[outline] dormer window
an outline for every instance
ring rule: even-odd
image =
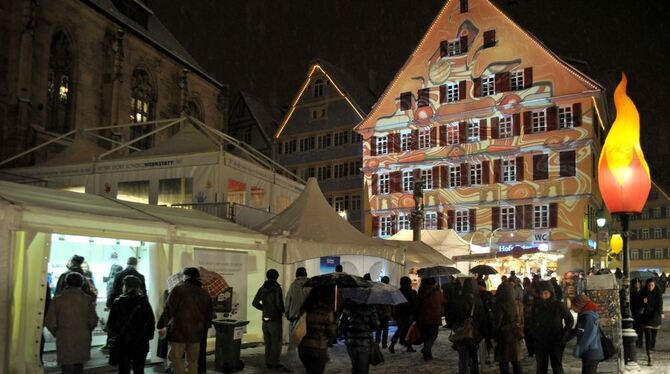
[[[141,26],[146,29],[148,28],[148,21],[150,16],[153,15],[153,11],[150,10],[146,4],[146,0],[113,0],[115,7],[124,15]]]
[[[319,79],[317,79],[314,84],[313,91],[313,97],[321,97],[323,94],[323,88],[324,84],[323,80]]]

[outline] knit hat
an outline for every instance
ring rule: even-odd
[[[127,287],[125,288],[132,289],[139,289],[141,286],[141,281],[139,277],[132,275],[128,275],[123,278],[123,285]]]
[[[583,294],[576,296],[573,300],[572,304],[572,308],[578,313],[580,313],[585,310],[597,310],[597,305],[587,296]]]
[[[81,256],[75,254],[70,260],[71,265],[74,266],[81,266],[81,265],[85,260],[85,258]]]

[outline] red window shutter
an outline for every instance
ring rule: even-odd
[[[444,57],[448,55],[448,41],[441,41],[440,44],[440,57]]]
[[[561,177],[571,177],[576,175],[576,152],[573,150],[569,151],[559,152],[560,174]]]
[[[440,174],[440,187],[443,188],[447,188],[449,185],[448,181],[449,173],[448,166],[439,166]]]
[[[546,111],[547,131],[556,130],[557,128],[557,124],[558,120],[557,115],[557,106],[553,106],[546,109]]]
[[[572,106],[572,113],[573,123],[574,127],[578,127],[582,125],[582,110],[581,103],[574,103]],[[597,129],[598,124],[596,119],[594,117],[594,125]]]
[[[554,228],[558,227],[558,204],[556,203],[550,203],[549,206],[549,227]]]
[[[548,154],[538,154],[533,156],[533,180],[543,180],[548,179]]]
[[[439,144],[440,146],[444,146],[446,145],[447,135],[447,126],[445,125],[441,125],[439,128]]]
[[[510,91],[510,73],[508,72],[501,72],[503,73],[499,73],[495,74],[494,83],[495,92],[498,93],[503,92]]]
[[[482,164],[482,183],[485,184],[489,184],[490,182],[490,162],[488,161],[483,161]]]
[[[391,172],[389,176],[390,182],[390,193],[402,192],[402,172],[398,171],[394,172]]]
[[[372,174],[371,178],[372,190],[372,195],[377,195],[379,194],[378,175],[376,174]]]
[[[394,133],[390,135],[391,139],[393,139],[393,143],[392,152],[397,153],[401,152],[400,147],[400,133]]]
[[[400,110],[404,111],[413,109],[412,108],[412,93],[410,92],[404,92],[400,94]]]
[[[523,119],[524,135],[533,133],[532,132],[532,114],[530,111],[527,111],[523,112]]]
[[[454,229],[455,219],[455,212],[452,210],[448,210],[447,213],[447,225],[448,229]]]
[[[430,129],[430,143],[431,147],[435,147],[437,145],[437,141],[438,127],[434,126]]]
[[[501,175],[501,161],[500,159],[496,159],[495,161],[494,159],[494,183],[500,183],[502,182]]]
[[[532,229],[533,227],[533,205],[525,205],[524,208],[524,228],[528,229]]]
[[[374,136],[370,138],[370,154],[371,156],[375,156],[376,154],[376,137]]]
[[[467,35],[464,35],[460,37],[460,43],[461,53],[463,54],[467,52],[468,50],[468,39]]]
[[[430,102],[430,88],[423,88],[418,90],[418,98],[417,107],[424,107],[429,106]]]
[[[439,166],[436,166],[432,167],[432,174],[434,189],[441,188],[443,187],[441,182],[440,175],[440,168]]]
[[[525,168],[524,157],[519,155],[516,159],[516,180],[519,181],[523,181],[524,179],[524,174]]]
[[[512,116],[513,135],[516,136],[520,136],[520,132],[521,126],[520,121],[521,117],[520,113],[514,113]]]
[[[410,148],[413,150],[417,150],[418,148],[418,135],[419,131],[416,129],[411,131],[411,143]]]
[[[467,143],[467,123],[465,122],[460,122],[459,125],[459,143],[462,144]]]
[[[474,84],[473,91],[474,89],[473,96],[476,97],[481,97],[481,78],[477,78],[473,79],[473,86]]]
[[[460,168],[461,186],[468,186],[470,181],[469,178],[469,165],[466,163],[461,163]]]
[[[533,84],[533,71],[532,67],[529,67],[524,69],[524,88],[528,88],[532,86]]]
[[[496,39],[495,30],[487,30],[486,32],[485,30],[483,37],[484,41],[483,48],[487,48],[495,46],[496,42]]]
[[[376,216],[372,216],[372,233],[374,237],[378,237],[379,235],[380,221],[380,217]]]
[[[519,205],[521,206],[515,206],[515,228],[518,229],[523,229],[524,227],[524,218],[523,220],[524,212],[524,206]]]
[[[490,120],[491,135],[491,139],[498,139],[499,137],[499,118],[497,117],[492,117]]]
[[[488,134],[489,129],[487,125],[487,119],[480,119],[479,123],[480,129],[480,141],[486,141],[489,135]]]
[[[492,229],[494,230],[500,228],[500,207],[492,207]]]
[[[463,100],[466,99],[467,88],[467,84],[465,80],[459,82],[459,100]]]
[[[437,228],[438,230],[442,230],[444,227],[444,213],[442,212],[437,212]]]
[[[468,220],[469,218],[469,226],[470,232],[472,232],[476,231],[476,221],[477,223],[476,216],[476,209],[469,209]]]
[[[446,103],[447,99],[447,88],[446,84],[444,85],[440,85],[439,88],[439,102],[442,103]]]

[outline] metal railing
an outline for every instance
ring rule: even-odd
[[[181,204],[172,204],[171,207],[179,208],[184,209],[191,209],[198,210],[217,217],[231,221],[235,221],[233,205],[232,203],[224,202],[218,203],[203,203]]]

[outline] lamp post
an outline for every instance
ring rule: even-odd
[[[629,222],[630,214],[639,214],[642,210],[647,199],[651,186],[650,173],[641,148],[639,140],[640,130],[639,115],[632,100],[626,95],[626,76],[622,74],[622,79],[615,91],[614,98],[617,114],[616,118],[608,134],[600,155],[598,171],[598,181],[600,192],[610,213],[615,214],[620,218],[622,226],[623,248],[623,279],[620,293],[621,299],[622,331],[625,364],[636,361],[636,353],[634,344],[637,336],[633,327],[633,320],[630,308],[630,287]]]
[[[410,222],[413,232],[413,241],[421,241],[421,230],[423,225],[424,219],[423,189],[423,181],[419,179],[414,181],[413,192],[413,196],[415,204],[414,208],[410,214]]]

